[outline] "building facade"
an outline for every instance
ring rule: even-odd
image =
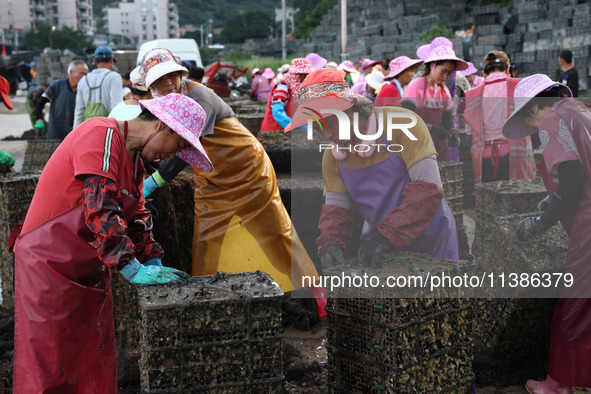
[[[92,4],[92,0],[0,0],[0,29],[2,30],[6,44],[12,45],[17,44],[19,39],[22,39],[22,34],[30,29],[34,29],[39,22],[45,22],[60,29],[64,25],[73,29],[81,31],[86,34],[94,32],[95,28],[93,23]],[[15,37],[18,32],[19,38]]]
[[[113,3],[103,9],[103,21],[105,29],[110,35],[120,35],[129,40],[139,45],[143,42],[161,38],[179,38],[178,10],[175,4],[170,3],[166,0],[136,0],[133,2],[121,2]]]

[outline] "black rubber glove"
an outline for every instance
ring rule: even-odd
[[[345,260],[344,255],[342,250],[339,246],[332,244],[325,246],[321,258],[321,265],[323,270],[327,270],[332,268],[338,265],[344,264]]]
[[[391,249],[393,247],[388,240],[378,231],[367,237],[361,244],[358,253],[358,258],[360,265],[377,267],[379,264],[381,255]]]
[[[449,135],[449,139],[448,146],[453,147],[458,147],[460,144],[460,138],[458,133],[453,130],[450,130],[448,131]]]
[[[551,200],[550,196],[546,196],[545,198],[538,203],[537,207],[537,211],[543,212],[544,211],[550,206]]]
[[[416,103],[410,100],[402,100],[401,105],[403,108],[410,110],[414,112],[416,111]]]
[[[540,220],[540,217],[530,217],[524,219],[518,223],[516,228],[517,236],[520,241],[527,241],[534,237],[543,233],[548,229]]]
[[[450,135],[448,130],[442,127],[438,126],[431,126],[430,130],[429,131],[432,137],[441,140],[448,139]]]

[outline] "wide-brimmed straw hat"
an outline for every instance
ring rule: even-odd
[[[349,60],[345,60],[347,61],[343,61],[337,68],[349,73],[354,72],[356,71],[354,67],[354,64]]]
[[[141,75],[140,70],[141,66],[138,66],[132,70],[130,74],[130,79],[133,88],[141,91],[146,92],[148,91],[148,87],[146,86],[144,78]]]
[[[262,74],[261,74],[263,78],[270,79],[274,77],[275,77],[275,75],[274,71],[270,68],[265,68]]]
[[[428,63],[440,61],[456,61],[456,71],[464,70],[468,68],[467,62],[457,57],[453,49],[446,45],[440,45],[440,46],[433,48],[430,53],[428,58],[423,63]]]
[[[140,73],[144,77],[146,85],[148,87],[159,78],[169,73],[181,71],[184,75],[188,75],[188,70],[181,65],[180,59],[174,56],[168,49],[162,48],[154,48],[146,53],[142,61]]]
[[[425,62],[429,56],[431,51],[435,48],[442,45],[447,46],[453,49],[453,44],[448,38],[444,37],[435,37],[431,43],[422,46],[418,48],[416,52],[418,57]]]
[[[502,133],[506,138],[516,139],[525,137],[537,131],[526,125],[524,121],[518,114],[530,101],[540,93],[555,87],[559,87],[568,97],[572,97],[572,93],[570,89],[567,85],[553,81],[546,74],[536,74],[525,78],[520,81],[515,88],[514,93],[514,109],[513,111],[503,126]]]
[[[352,93],[345,79],[346,72],[336,69],[321,69],[315,71],[306,77],[300,86],[299,91],[299,103],[295,111],[290,123],[285,129],[286,132],[305,125],[310,118],[310,114],[319,115],[321,109],[330,109],[344,111],[356,104],[371,105],[371,101],[365,97]],[[329,114],[323,114],[324,118]]]
[[[389,68],[390,72],[385,78],[385,80],[390,80],[403,72],[407,69],[414,66],[418,66],[424,62],[419,59],[412,59],[406,56],[401,56],[392,60],[389,64]]]
[[[460,71],[459,71],[461,75],[468,76],[474,74],[478,71],[472,62],[468,62],[468,68],[464,70]]]
[[[160,120],[170,127],[170,129],[179,135],[192,145],[176,153],[177,156],[193,166],[206,171],[213,171],[213,166],[199,139],[204,126],[207,115],[202,107],[194,100],[181,94],[172,93],[162,97],[150,100],[139,100],[140,104],[147,109]]]
[[[306,56],[306,57],[311,63],[314,68],[315,69],[319,69],[324,68],[328,60],[319,55],[315,53],[311,53]]]
[[[311,63],[308,59],[304,58],[295,58],[291,61],[291,65],[289,71],[290,74],[309,74],[313,72],[315,70]]]

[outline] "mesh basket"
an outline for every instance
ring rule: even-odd
[[[51,156],[60,144],[62,140],[28,140],[23,163],[22,171],[42,171]]]
[[[256,392],[264,387],[264,381],[270,384],[271,392],[280,392],[283,378],[281,374],[281,311],[280,306],[282,293],[278,286],[267,274],[256,272],[240,274],[218,274],[211,276],[193,277],[189,286],[147,286],[139,288],[140,323],[140,369],[142,389],[147,393],[201,391],[224,388],[223,392]]]

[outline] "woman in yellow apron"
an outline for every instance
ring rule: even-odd
[[[302,276],[318,278],[317,270],[298,237],[280,197],[272,164],[262,145],[236,118],[231,108],[212,91],[203,85],[182,79],[188,72],[167,49],[156,48],[146,54],[142,62],[142,73],[155,98],[175,92],[184,94],[192,98],[206,110],[207,117],[201,141],[214,167],[214,171],[208,173],[194,167],[195,197],[195,214],[192,275],[209,275],[219,271],[237,273],[260,270],[268,273],[285,292],[303,287]],[[180,160],[174,159],[162,163],[159,170],[144,182],[146,195],[173,178],[187,165]],[[310,290],[316,299],[319,318],[323,318],[326,301],[323,288],[311,286]]]

